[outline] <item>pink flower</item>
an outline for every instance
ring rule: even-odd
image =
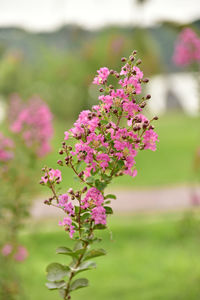
[[[102,206],[96,206],[98,207],[94,207],[91,212],[92,218],[97,226],[98,223],[99,224],[106,225],[106,212],[104,207]]]
[[[68,196],[67,194],[63,194],[59,196],[59,202],[57,206],[63,208],[64,211],[68,213],[69,216],[73,216],[74,214],[74,207],[71,202],[68,202],[69,197]]]
[[[107,166],[108,168],[108,163],[110,160],[110,156],[109,158],[108,154],[102,153],[100,155],[99,153],[96,157],[97,161],[100,162],[100,166],[101,166],[104,171]]]
[[[173,58],[173,60],[176,65],[188,65],[194,62],[199,62],[200,60],[200,39],[192,29],[188,28],[185,28],[180,34],[176,43]]]
[[[93,83],[94,84],[101,85],[99,84],[104,84],[108,77],[110,73],[109,69],[106,67],[102,67],[104,68],[99,68],[101,69],[97,71],[98,75],[94,78]]]
[[[14,259],[17,261],[21,261],[21,262],[25,260],[28,256],[28,252],[26,248],[23,246],[18,246],[17,251],[14,255]]]
[[[130,78],[126,77],[122,80],[122,78],[119,82],[119,83],[122,87],[126,87],[128,88],[129,86],[131,90],[131,87],[133,92],[134,90],[136,94],[140,94],[141,92],[141,84],[137,78],[133,76],[129,77]]]
[[[47,154],[51,149],[50,145],[50,141],[52,138],[53,134],[52,119],[52,115],[47,105],[40,99],[36,97],[32,97],[26,104],[21,101],[20,98],[17,98],[17,109],[16,106],[16,100],[15,98],[11,100],[9,111],[11,127],[12,132],[16,133],[21,135],[22,139],[25,143],[25,145],[29,148],[39,156],[43,156]]]
[[[11,254],[13,249],[13,246],[10,244],[5,244],[2,249],[1,252],[3,256],[7,256]]]
[[[151,129],[146,131],[143,138],[143,142],[145,146],[144,145],[144,149],[149,149],[153,151],[157,150],[156,149],[156,141],[158,141],[158,135]]]
[[[9,138],[5,137],[0,131],[0,162],[5,162],[10,160],[13,159],[14,155],[13,151],[14,145],[13,141]]]
[[[69,133],[70,132],[66,131],[64,132],[65,136],[64,140],[68,140],[69,138]]]
[[[102,204],[104,200],[104,198],[102,194],[99,190],[94,187],[90,188],[87,192],[87,193],[85,197],[82,201],[83,204],[82,207],[84,209],[94,205],[98,206]]]
[[[62,178],[61,173],[61,171],[57,169],[56,170],[52,169],[47,173],[49,174],[45,173],[45,176],[41,177],[41,180],[45,183],[49,182],[47,181],[54,182],[52,181],[61,182]]]
[[[73,234],[75,233],[74,227],[75,228],[72,224],[72,220],[70,218],[66,217],[62,220],[64,221],[59,221],[59,226],[64,226],[66,231],[70,232],[69,233],[70,238],[73,238]]]

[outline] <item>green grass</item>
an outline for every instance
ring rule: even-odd
[[[85,299],[90,300],[134,300],[196,300],[200,298],[200,224],[189,217],[181,221],[181,215],[173,214],[156,216],[152,215],[117,217],[112,217],[110,221],[110,228],[112,229],[113,239],[112,241],[107,231],[99,232],[99,235],[103,235],[103,242],[96,247],[104,247],[108,252],[107,256],[96,259],[98,269],[85,272],[86,277],[90,279],[90,287],[74,292],[72,299],[77,300]],[[42,300],[46,299],[51,300],[60,299],[56,291],[48,291],[45,287],[45,268],[48,263],[55,261],[63,263],[69,259],[64,256],[55,255],[55,250],[57,246],[68,246],[70,242],[65,232],[54,226],[54,219],[53,220],[33,225],[31,231],[22,235],[21,240],[29,249],[30,255],[26,262],[20,265],[21,274],[24,279],[23,285],[27,295],[27,300]],[[80,275],[83,277],[84,273]]]
[[[113,187],[126,187],[133,188],[137,187],[156,186],[187,183],[192,180],[192,166],[194,153],[198,144],[200,144],[199,130],[200,120],[197,118],[193,118],[180,113],[175,113],[162,116],[156,123],[156,130],[159,135],[158,151],[154,152],[149,150],[145,151],[140,151],[136,158],[138,173],[137,177],[133,179],[132,177],[126,176],[114,179]],[[60,123],[56,122],[56,132],[53,145],[56,150],[60,147],[63,137],[63,131],[69,128],[69,124]],[[62,170],[67,186],[76,187],[77,183],[74,179],[73,173],[67,167],[63,167]],[[59,158],[58,151],[54,151],[51,155],[42,162],[53,167],[57,167],[56,163]]]

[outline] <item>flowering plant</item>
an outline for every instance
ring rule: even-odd
[[[0,277],[0,289],[2,293],[2,299],[12,297],[20,293],[17,270],[15,267],[15,262],[21,262],[25,260],[28,255],[27,249],[19,243],[18,234],[21,227],[23,226],[24,220],[29,214],[30,204],[30,196],[36,189],[35,174],[38,157],[45,155],[50,151],[50,142],[53,133],[52,124],[52,115],[47,105],[41,99],[34,97],[24,103],[17,95],[13,95],[8,110],[8,114],[7,121],[9,137],[0,132],[0,214],[0,260],[2,260],[1,269],[7,273],[7,281],[5,274]],[[14,290],[10,287],[14,285]]]
[[[196,63],[200,62],[200,39],[197,35],[193,30],[189,28],[185,28],[180,34],[176,42],[173,58],[174,63],[177,65],[187,66]]]
[[[51,263],[47,268],[47,287],[51,290],[57,289],[63,299],[70,299],[73,291],[88,285],[88,280],[84,278],[74,279],[80,272],[94,268],[96,264],[89,259],[99,256],[106,255],[105,249],[93,249],[93,244],[99,240],[95,235],[96,230],[105,229],[107,222],[107,216],[113,213],[110,203],[111,199],[116,199],[115,195],[105,193],[105,189],[115,176],[129,175],[133,177],[137,175],[135,160],[139,150],[149,149],[155,152],[158,136],[154,131],[153,120],[157,120],[156,116],[150,121],[141,113],[151,95],[141,96],[142,84],[149,81],[143,77],[143,73],[138,66],[142,60],[136,60],[136,50],[128,59],[122,58],[124,65],[119,73],[105,67],[100,69],[94,79],[93,83],[100,86],[99,104],[93,106],[91,111],[87,110],[81,112],[73,128],[66,132],[59,154],[65,157],[57,162],[59,166],[66,166],[72,169],[82,184],[79,190],[75,191],[71,188],[63,194],[58,193],[57,186],[62,180],[61,170],[43,167],[44,174],[41,179],[40,183],[48,187],[52,193],[51,197],[44,201],[46,205],[51,205],[63,210],[66,216],[59,223],[75,243],[73,249],[64,246],[57,248],[57,253],[70,256],[72,260],[68,266],[57,263]],[[111,76],[118,81],[119,88],[115,89],[108,81]]]

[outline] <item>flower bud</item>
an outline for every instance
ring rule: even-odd
[[[124,57],[122,57],[121,60],[123,62],[125,62],[127,59]]]
[[[148,83],[149,81],[149,79],[148,78],[144,78],[143,81],[144,83]]]
[[[147,100],[151,98],[151,95],[149,93],[146,97]]]
[[[71,187],[68,191],[69,194],[74,194],[73,189]]]
[[[158,116],[156,116],[152,119],[154,120],[158,120],[159,119]]]
[[[144,108],[146,106],[146,102],[142,102],[140,105],[141,108]]]
[[[79,198],[80,196],[79,192],[76,192],[75,195],[76,198]]]
[[[64,153],[63,150],[60,150],[59,153],[61,155]]]
[[[87,186],[85,186],[82,191],[82,193],[85,193],[87,190]]]
[[[63,166],[63,162],[60,160],[58,160],[57,163],[58,165]]]
[[[49,201],[48,200],[44,200],[44,204],[49,205],[50,205]]]
[[[141,59],[139,59],[136,61],[136,65],[140,65],[142,63]]]

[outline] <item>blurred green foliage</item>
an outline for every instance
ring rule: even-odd
[[[31,34],[25,36],[20,45],[18,39],[15,40],[15,35],[21,37],[23,32],[15,31],[11,32],[15,42],[11,45],[2,38],[2,34],[0,29],[0,44],[2,47],[0,50],[0,95],[7,99],[12,92],[19,93],[25,100],[34,94],[38,94],[49,103],[54,114],[61,119],[69,120],[73,120],[80,110],[89,108],[93,103],[97,102],[97,88],[91,86],[92,81],[96,73],[96,70],[103,66],[107,66],[110,68],[120,70],[120,58],[129,54],[131,50],[138,49],[138,55],[143,61],[143,70],[146,76],[150,76],[161,71],[162,67],[156,40],[153,37],[148,30],[140,28],[106,28],[96,33],[85,32],[75,27],[71,30],[63,28],[57,35],[52,33],[47,36],[43,37]],[[63,36],[65,45],[60,44]],[[39,44],[38,39],[44,41]],[[85,34],[85,39],[81,36]],[[56,41],[58,44],[56,49]]]
[[[200,259],[199,248],[200,244],[199,233],[199,218],[196,219],[189,231],[182,232],[182,214],[172,213],[167,215],[142,215],[118,217],[112,217],[109,222],[112,229],[113,240],[111,240],[108,232],[99,232],[99,236],[103,237],[102,246],[109,250],[106,256],[95,259],[97,263],[98,269],[88,272],[90,284],[89,289],[83,289],[74,293],[73,300],[84,299],[134,300],[176,300],[197,300],[200,296]],[[59,299],[56,291],[49,292],[45,286],[45,268],[51,259],[61,263],[64,259],[69,260],[69,258],[54,254],[58,244],[62,241],[63,246],[70,246],[70,242],[65,232],[55,226],[53,220],[46,220],[31,226],[30,230],[21,236],[21,240],[30,250],[30,256],[24,264],[20,266],[21,274],[24,278],[23,285],[28,300],[36,299],[40,300],[47,299]]]

